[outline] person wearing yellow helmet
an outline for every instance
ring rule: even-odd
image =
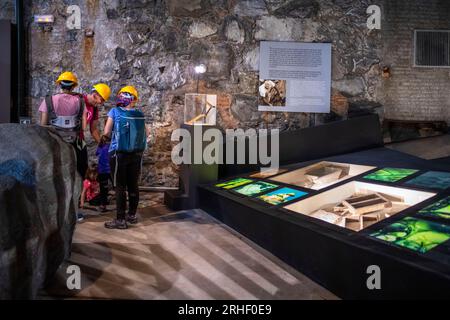
[[[48,125],[56,129],[63,139],[73,145],[76,153],[77,163],[77,172],[84,178],[88,165],[88,154],[86,144],[84,141],[84,130],[89,126],[92,137],[98,142],[100,141],[100,135],[98,127],[98,106],[102,105],[109,98],[111,90],[108,85],[101,83],[95,84],[90,93],[83,95],[73,91],[78,84],[78,80],[75,74],[69,71],[65,71],[58,76],[56,83],[60,88],[61,92],[44,98],[39,108],[40,116],[40,124],[44,126]]]
[[[111,91],[110,87],[104,83],[96,83],[92,88],[90,93],[84,95],[85,104],[86,108],[85,109],[86,119],[87,123],[84,127],[85,130],[88,124],[89,126],[90,132],[96,143],[99,143],[101,138],[99,129],[98,128],[99,111],[98,108],[102,106],[109,99]]]
[[[118,95],[120,95],[122,93],[128,93],[134,96],[136,101],[137,101],[139,97],[136,88],[132,86],[125,86],[119,90]]]
[[[67,71],[60,74],[55,83],[60,87],[61,92],[53,95],[48,95],[43,100],[39,108],[40,116],[40,124],[44,126],[49,126],[55,129],[65,141],[69,143],[74,147],[76,157],[77,171],[83,178],[88,167],[88,155],[86,146],[83,143],[83,131],[86,126],[87,118],[85,110],[85,101],[82,95],[72,91],[78,84],[78,80],[74,73]]]
[[[146,142],[147,135],[144,115],[141,111],[136,109],[136,104],[139,96],[137,90],[132,86],[125,86],[119,90],[117,96],[116,107],[110,110],[108,114],[108,118],[104,130],[104,136],[111,136],[111,143],[109,148],[110,162],[110,166],[114,182],[116,198],[117,215],[116,219],[105,223],[105,227],[111,229],[125,229],[128,227],[127,223],[132,224],[138,223],[136,213],[139,201],[139,193],[138,182],[141,170],[142,154],[147,145]],[[127,200],[126,192],[128,192],[128,211],[126,214]]]
[[[56,79],[56,83],[60,85],[63,90],[68,90],[70,91],[78,85],[78,80],[76,76],[71,72],[70,71],[66,71],[66,72],[61,73],[57,80]]]
[[[75,74],[69,71],[67,71],[60,74],[55,83],[60,87],[61,91],[57,94],[46,96],[43,100],[39,107],[40,117],[40,124],[45,126],[49,125],[55,128],[66,141],[74,144],[78,137],[82,135],[82,131],[85,126],[86,121],[86,117],[84,113],[84,100],[81,95],[72,90],[78,85],[78,80]],[[79,167],[79,172],[84,174],[83,168]]]
[[[73,91],[78,84],[78,80],[75,74],[69,71],[65,71],[58,76],[56,83],[61,89],[61,92],[51,96],[47,96],[42,102],[39,108],[41,125],[49,125],[58,130],[65,140],[76,146],[78,171],[82,177],[87,169],[88,158],[87,151],[84,141],[84,131],[88,125],[92,136],[97,142],[100,142],[100,135],[98,127],[98,107],[108,100],[111,92],[109,86],[103,83],[98,83],[93,86],[90,93],[82,95]]]

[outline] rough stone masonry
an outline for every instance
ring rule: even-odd
[[[391,53],[383,51],[382,31],[367,29],[367,7],[373,4],[384,5],[384,0],[255,0],[249,1],[227,0],[118,0],[54,1],[27,0],[26,17],[30,55],[29,64],[28,100],[35,120],[40,99],[54,89],[54,80],[62,70],[74,70],[77,74],[84,90],[97,81],[108,82],[115,93],[123,84],[133,84],[139,88],[141,105],[152,129],[152,146],[145,157],[141,184],[156,186],[176,186],[178,182],[177,168],[170,160],[171,143],[169,134],[183,122],[184,93],[196,92],[196,81],[192,67],[199,62],[207,64],[207,73],[200,78],[200,93],[214,93],[219,95],[218,123],[221,128],[277,128],[287,130],[306,127],[344,118],[365,110],[378,113],[382,116],[389,106],[385,106],[384,80],[380,75],[384,56]],[[261,40],[324,42],[332,42],[332,114],[277,113],[257,112],[257,93],[259,46]],[[82,30],[66,30],[67,5],[80,5],[82,17]],[[33,14],[53,14],[56,19],[51,31],[46,31],[32,22]],[[12,0],[2,0],[0,5],[3,16],[11,14]],[[94,37],[85,37],[86,29],[94,30]],[[401,114],[405,109],[397,106],[391,108]],[[101,126],[108,108],[102,110]],[[95,147],[90,140],[91,156]],[[406,1],[412,9],[411,1]]]

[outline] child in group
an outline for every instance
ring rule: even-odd
[[[106,206],[108,203],[108,193],[109,189],[108,187],[110,179],[112,182],[110,171],[109,155],[108,151],[110,146],[111,139],[107,136],[103,135],[100,140],[100,142],[96,151],[96,155],[98,158],[98,179],[100,186],[100,211],[103,212],[107,211]]]
[[[84,207],[86,200],[90,205],[95,206],[99,206],[101,203],[101,198],[100,193],[99,184],[97,180],[98,177],[97,166],[93,165],[94,166],[90,166],[86,172],[85,179],[83,182],[83,188],[81,196],[80,205],[81,208],[85,208]]]

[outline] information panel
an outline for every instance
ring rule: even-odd
[[[287,42],[260,41],[260,75],[258,95],[259,111],[299,112],[322,113],[330,113],[331,74],[331,43],[309,43]]]

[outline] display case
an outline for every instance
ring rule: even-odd
[[[190,93],[185,95],[184,118],[184,123],[190,125],[216,125],[216,116],[217,96],[209,94],[196,94]]]
[[[351,164],[334,162],[324,161],[274,177],[271,180],[283,183],[302,187],[310,189],[319,190],[342,181],[369,171],[375,169],[375,167],[369,166]]]
[[[413,190],[355,181],[353,181],[341,186],[311,197],[286,206],[283,208],[299,213],[342,227],[350,229],[355,231],[359,231],[377,222],[394,215],[404,210],[409,207],[433,197],[434,193]]]

